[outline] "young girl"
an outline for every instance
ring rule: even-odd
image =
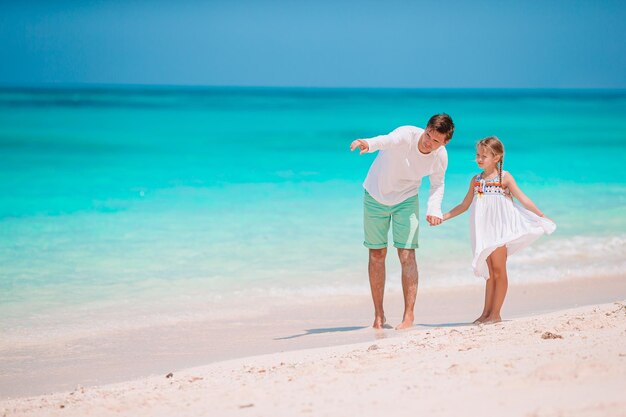
[[[483,171],[472,178],[467,195],[460,204],[444,215],[443,221],[448,220],[466,211],[471,206],[471,214],[470,225],[473,254],[472,265],[475,275],[486,278],[485,302],[482,314],[474,323],[493,323],[501,321],[500,311],[506,295],[508,284],[506,265],[507,257],[527,246],[545,233],[550,234],[557,228],[519,188],[511,174],[503,170],[504,148],[500,140],[493,136],[480,140],[476,147],[476,162]],[[522,206],[513,202],[512,196],[519,200]]]

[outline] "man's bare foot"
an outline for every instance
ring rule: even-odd
[[[372,327],[375,329],[382,329],[383,327],[386,323],[386,319],[384,315],[380,317],[376,316]]]
[[[484,315],[482,315],[474,321],[473,320],[473,324],[479,324],[484,323],[488,316]]]
[[[501,322],[502,320],[500,316],[501,315],[490,315],[490,316],[486,318],[483,322],[483,324],[492,324]]]
[[[402,322],[394,329],[398,330],[402,330],[407,329],[413,327],[414,319],[413,315],[405,315]]]

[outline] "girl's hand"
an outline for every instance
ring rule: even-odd
[[[358,139],[352,142],[350,146],[350,150],[353,151],[358,147],[360,150],[360,154],[363,154],[368,152],[369,151],[369,147],[368,143],[364,140]]]
[[[440,218],[435,216],[429,215],[427,215],[426,218],[430,226],[436,226],[441,224],[443,220]]]

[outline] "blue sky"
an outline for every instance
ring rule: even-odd
[[[243,86],[468,88],[626,88],[626,2],[614,1],[330,1],[157,1],[59,1],[53,2],[1,2],[0,7],[0,85],[82,84],[141,84]]]

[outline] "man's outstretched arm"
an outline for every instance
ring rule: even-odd
[[[373,152],[387,149],[398,146],[404,146],[408,144],[412,136],[413,128],[410,126],[402,126],[387,134],[365,139],[358,139],[352,142],[350,147],[352,151],[358,147],[361,149],[360,154]]]
[[[353,151],[357,148],[361,149],[360,150],[360,154],[363,154],[368,152],[369,151],[369,147],[368,143],[364,140],[360,139],[355,139],[350,145],[350,150]]]

